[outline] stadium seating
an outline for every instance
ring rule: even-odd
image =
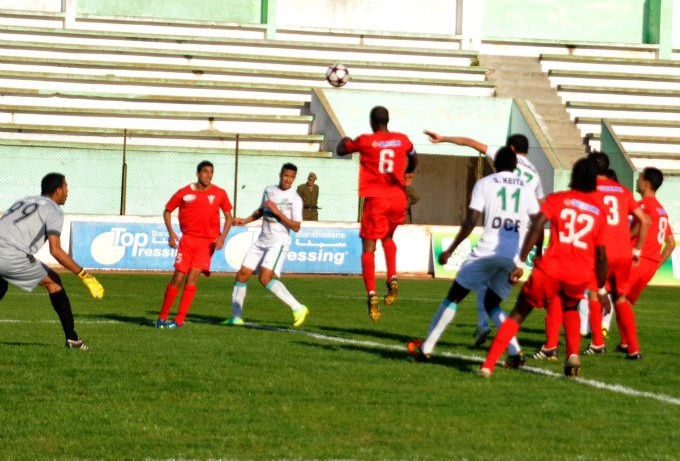
[[[65,29],[56,27],[59,15],[42,17],[41,27],[36,27],[37,18],[3,14],[0,38],[3,54],[0,58],[1,126],[0,138],[9,139],[40,139],[41,132],[67,134],[70,142],[109,142],[126,129],[135,131],[134,142],[145,144],[153,139],[178,145],[191,143],[197,132],[203,143],[210,144],[209,137],[234,139],[237,133],[250,143],[239,146],[250,151],[279,145],[278,150],[325,156],[319,136],[310,134],[313,117],[307,113],[312,87],[329,87],[323,78],[326,67],[334,62],[344,62],[351,70],[351,88],[479,96],[493,96],[494,84],[486,80],[486,70],[472,65],[477,53],[448,49],[395,47],[393,41],[433,43],[421,37],[397,36],[386,44],[303,42],[291,31],[281,35],[292,40],[269,40],[263,37],[264,27],[226,28],[227,36],[176,35],[176,30],[160,23],[154,33],[126,30],[124,21],[82,21],[77,24],[92,27],[106,25],[110,30]],[[234,144],[217,141],[211,145],[230,150]],[[192,31],[201,28],[190,23],[183,28]],[[380,33],[365,39],[380,42]],[[456,41],[448,41],[446,47],[458,47]],[[313,41],[325,34],[313,34]]]
[[[638,169],[651,165],[664,168],[669,174],[680,171],[677,155],[680,148],[680,62],[670,60],[631,58],[551,55],[541,55],[540,60],[542,68],[561,97],[570,116],[593,149],[600,149],[600,123],[604,118],[610,124],[634,165]]]

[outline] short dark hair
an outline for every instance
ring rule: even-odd
[[[298,169],[296,165],[292,163],[288,162],[283,164],[281,169],[280,173],[283,173],[284,170],[291,170],[297,172]]]
[[[609,157],[604,152],[594,151],[589,154],[589,158],[594,162],[597,168],[597,175],[606,175],[608,169],[610,164]]]
[[[203,160],[205,161],[201,161],[197,166],[196,171],[198,173],[205,167],[209,167],[213,169],[214,171],[214,167],[213,163],[207,160]]]
[[[569,186],[571,189],[588,193],[596,190],[597,166],[595,162],[589,156],[578,160],[573,166],[572,169],[571,180]]]
[[[663,182],[663,173],[658,169],[654,167],[647,167],[643,169],[642,174],[643,178],[649,182],[652,188],[655,192],[659,189]]]
[[[379,126],[383,125],[387,125],[389,121],[389,112],[385,107],[381,106],[376,106],[371,109],[370,115],[370,120],[371,124]]]
[[[519,134],[513,134],[507,137],[506,146],[514,148],[515,152],[524,154],[528,153],[529,147],[529,143],[528,139],[525,135]]]
[[[516,168],[517,162],[517,156],[515,152],[512,148],[508,146],[504,146],[499,149],[496,153],[494,161],[494,167],[497,172],[504,171],[512,171]]]
[[[41,195],[46,196],[51,196],[59,187],[63,186],[65,180],[65,176],[60,173],[51,172],[44,176],[41,181]]]
[[[610,179],[618,182],[618,177],[616,171],[610,168],[605,172],[605,176]]]

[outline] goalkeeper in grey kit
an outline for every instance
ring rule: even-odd
[[[41,196],[26,196],[15,202],[0,219],[0,300],[7,293],[8,282],[30,293],[38,284],[46,288],[52,305],[60,320],[66,339],[66,348],[87,350],[88,346],[79,338],[75,330],[71,305],[59,275],[45,264],[37,260],[34,256],[47,240],[51,256],[65,268],[79,276],[94,298],[101,299],[104,294],[104,289],[94,276],[88,273],[72,259],[70,255],[62,249],[60,239],[64,218],[63,212],[60,206],[65,203],[68,195],[68,186],[63,173],[49,173],[41,180]]]

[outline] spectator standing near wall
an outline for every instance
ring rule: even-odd
[[[310,172],[307,179],[306,183],[300,184],[297,188],[297,192],[303,200],[303,221],[318,221],[318,210],[319,186],[316,184],[317,176],[314,172]]]

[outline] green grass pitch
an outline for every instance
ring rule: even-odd
[[[75,276],[63,276],[76,316],[76,328],[92,349],[86,352],[64,349],[61,328],[46,296],[40,289],[28,295],[12,287],[0,304],[0,456],[1,460],[286,459],[379,459],[654,460],[680,459],[680,327],[676,288],[649,288],[635,308],[644,361],[628,361],[612,350],[619,340],[615,331],[610,337],[607,355],[582,357],[583,377],[576,381],[561,377],[562,362],[529,361],[526,370],[498,369],[490,381],[474,374],[486,349],[472,347],[475,322],[474,294],[462,303],[455,323],[447,330],[430,363],[414,363],[404,350],[407,339],[424,336],[431,317],[449,287],[449,281],[402,279],[398,304],[383,311],[383,319],[375,325],[368,319],[360,277],[284,277],[284,284],[312,311],[302,329],[292,330],[292,313],[253,279],[249,284],[245,308],[246,327],[226,327],[218,324],[228,316],[233,275],[217,275],[201,281],[186,327],[173,331],[152,329],[169,274],[97,274],[106,289],[105,299],[95,303]],[[525,322],[519,337],[528,357],[543,341],[543,311],[536,312]],[[516,290],[505,307],[510,309]]]

